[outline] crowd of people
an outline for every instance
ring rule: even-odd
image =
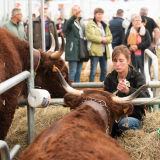
[[[79,39],[86,37],[88,42],[87,46],[91,64],[90,71],[89,81],[94,83],[98,63],[99,61],[101,70],[100,77],[100,81],[104,83],[104,90],[116,94],[120,97],[124,97],[131,94],[146,82],[144,72],[144,50],[148,48],[153,52],[155,51],[157,42],[159,38],[160,34],[159,28],[153,19],[148,17],[148,8],[141,8],[139,14],[136,13],[131,16],[131,22],[127,21],[123,18],[124,11],[122,9],[118,9],[115,17],[107,24],[103,21],[104,10],[101,8],[96,8],[94,11],[94,18],[89,21],[85,27],[83,24],[83,20],[81,16],[82,11],[78,5],[74,5],[71,9],[69,17],[62,24],[62,18],[58,18],[58,25],[48,17],[48,7],[45,3],[44,8],[45,30],[45,37],[46,51],[50,49],[51,43],[50,32],[54,36],[55,42],[55,50],[59,49],[58,35],[62,34],[66,37],[65,60],[69,62],[69,77],[75,82],[80,82],[80,78],[83,62],[79,58]],[[113,127],[112,134],[113,137],[119,135],[124,130],[130,129],[137,130],[139,127],[142,120],[145,115],[144,108],[144,104],[139,106],[134,106],[134,112],[127,118],[122,119],[118,122],[115,122]],[[12,17],[10,21],[6,22],[2,27],[9,30],[18,37],[23,40],[27,40],[28,26],[28,22],[26,22],[26,27],[21,23],[22,17],[22,11],[18,8],[14,8],[12,11]],[[41,15],[41,7],[39,7],[39,17],[33,17],[33,46],[37,49],[42,48]],[[107,59],[112,58],[114,70],[106,76],[107,70]],[[145,88],[138,97],[150,97],[148,90]],[[113,48],[112,57],[109,48],[108,44],[111,44]],[[123,125],[128,122],[130,127]],[[152,36],[152,32],[154,32],[154,37]],[[151,65],[151,59],[150,61],[150,67]]]

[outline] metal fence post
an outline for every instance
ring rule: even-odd
[[[4,141],[0,140],[0,156],[1,160],[10,160],[9,148],[8,147],[7,143]]]
[[[149,73],[149,69],[148,58],[150,57],[152,59],[153,67],[153,81],[158,81],[159,75],[158,64],[158,60],[156,56],[155,57],[154,53],[152,53],[149,49],[145,49],[144,56],[144,70],[146,78],[146,83],[148,84],[151,79]],[[159,95],[159,88],[153,88],[153,97],[158,97]],[[158,109],[159,105],[154,105],[154,111],[157,111],[159,108]]]
[[[41,23],[42,37],[42,49],[45,53],[46,50],[46,48],[45,45],[46,47],[45,40],[45,27],[44,14],[44,0],[41,0]]]
[[[32,0],[28,0],[28,5],[29,21],[29,40],[30,56],[30,68],[31,78],[27,79],[27,80],[29,84],[28,88],[30,93],[30,91],[34,85],[34,72],[33,61],[34,63],[33,58],[33,31],[32,16]],[[27,110],[28,126],[28,144],[30,144],[32,142],[33,138],[35,135],[34,117],[35,109],[31,107],[28,104],[27,106]]]
[[[3,23],[5,23],[6,19],[6,1],[4,0],[4,19]]]

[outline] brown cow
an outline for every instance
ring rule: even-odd
[[[20,157],[21,160],[85,160],[124,160],[131,160],[131,158],[124,152],[122,148],[118,143],[118,142],[106,134],[106,130],[111,131],[114,120],[119,120],[123,118],[132,113],[133,109],[133,105],[129,103],[133,98],[139,94],[141,90],[144,86],[128,97],[122,98],[117,97],[108,92],[96,90],[90,90],[85,89],[81,91],[71,88],[64,80],[62,76],[60,78],[64,88],[69,92],[65,95],[64,99],[66,104],[74,110],[69,113],[46,129],[39,135],[35,138],[32,144],[24,151]],[[58,72],[60,76],[60,72],[58,71]]]
[[[1,83],[14,76],[22,72],[22,71],[29,70],[30,68],[30,62],[29,43],[26,41],[21,40],[10,32],[4,29],[0,28],[0,36],[1,34],[0,43],[0,83]],[[63,37],[62,39],[63,43],[60,50],[54,53],[52,52],[46,53],[41,50],[34,50],[35,56],[34,54],[35,59],[34,60],[39,64],[38,67],[35,81],[35,85],[47,90],[48,90],[51,95],[51,97],[56,98],[62,98],[66,93],[66,92],[61,85],[57,73],[53,72],[53,65],[57,66],[60,70],[64,76],[67,82],[71,85],[71,81],[68,74],[68,70],[65,64],[64,60],[61,60],[63,59],[57,57],[57,55],[59,56],[63,53],[65,45]],[[0,140],[4,140],[7,134],[9,128],[11,124],[15,111],[19,97],[21,94],[24,82],[15,86],[9,90],[4,93],[0,95]],[[41,58],[38,57],[40,56]]]

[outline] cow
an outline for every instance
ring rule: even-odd
[[[67,93],[60,84],[58,76],[54,71],[56,71],[54,66],[58,67],[64,76],[67,82],[71,85],[71,81],[69,77],[68,70],[63,59],[59,58],[63,52],[65,47],[64,39],[62,36],[62,43],[61,47],[58,52],[53,52],[54,47],[54,43],[52,43],[51,49],[47,53],[42,51],[41,49],[37,50],[34,49],[34,60],[35,64],[34,67],[36,72],[35,77],[35,86],[38,86],[44,89],[48,90],[52,98],[61,98]],[[0,28],[0,36],[1,34],[0,43],[0,83],[1,83],[14,76],[22,72],[23,71],[28,70],[29,72],[30,66],[30,60],[29,43],[20,39],[7,30]],[[0,95],[0,140],[4,140],[7,134],[9,128],[13,119],[18,100],[20,96],[23,91],[24,85],[25,82],[21,82],[7,91]],[[53,38],[52,42],[54,42]]]
[[[35,138],[30,146],[25,150],[24,150],[20,156],[20,160],[52,160],[87,160],[91,159],[92,160],[131,160],[131,158],[124,152],[122,148],[115,139],[111,138],[108,134],[112,133],[111,132],[114,119],[118,121],[123,118],[132,113],[133,109],[133,105],[129,102],[140,93],[140,92],[145,86],[143,86],[131,95],[127,97],[120,98],[108,92],[104,91],[94,90],[90,89],[78,90],[74,89],[68,85],[59,71],[57,71],[63,86],[68,93],[64,97],[65,104],[73,109],[72,111],[50,126],[41,133]]]

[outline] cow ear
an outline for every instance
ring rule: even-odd
[[[79,96],[75,96],[68,93],[64,96],[64,101],[67,106],[67,107],[71,107],[71,109],[73,109],[79,106],[80,102],[81,103],[83,99],[83,97]]]
[[[127,108],[123,109],[123,112],[126,113],[127,113],[127,112],[129,108],[128,106]]]
[[[115,106],[113,111],[114,111],[113,115],[113,119],[115,119],[117,121],[121,120],[121,119],[126,117],[127,115],[131,115],[133,111],[134,108],[132,104],[130,103],[126,104],[119,105],[117,106],[118,105]]]

